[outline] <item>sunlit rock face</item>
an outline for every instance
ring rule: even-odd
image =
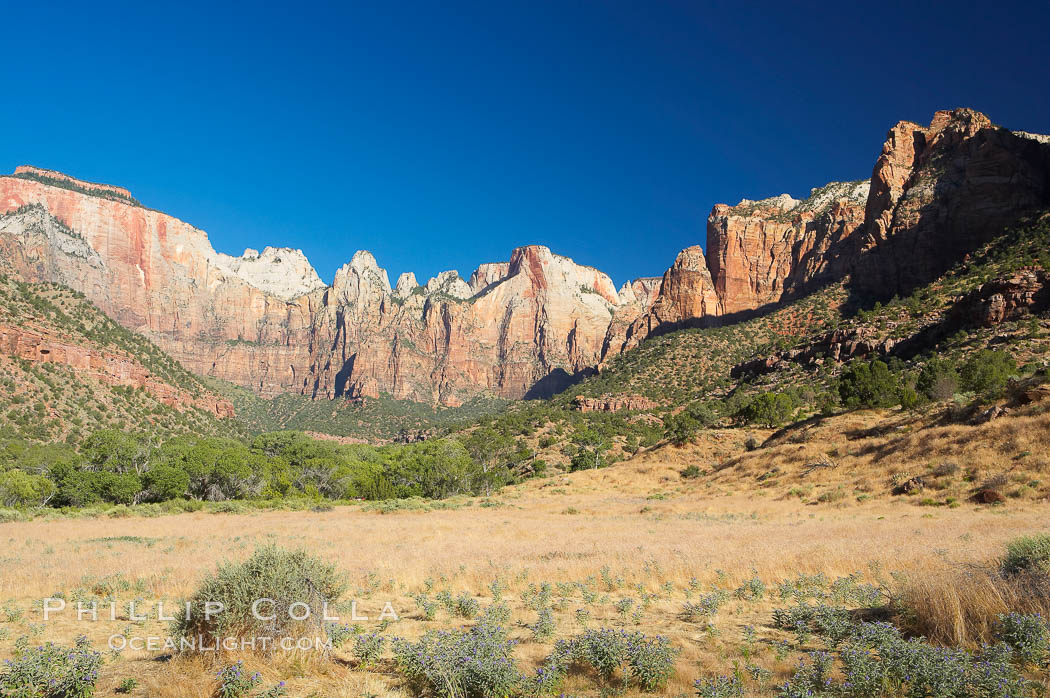
[[[797,297],[831,281],[849,278],[856,291],[891,296],[931,279],[1027,213],[1050,206],[1050,138],[1002,129],[971,109],[937,112],[928,128],[902,121],[890,130],[870,180],[829,183],[799,201],[787,195],[714,207],[707,221],[707,245],[685,248],[661,277],[639,278],[616,289],[608,275],[538,246],[517,247],[506,261],[482,264],[465,279],[448,270],[422,284],[408,271],[393,285],[372,254],[361,250],[325,286],[301,251],[273,246],[235,256],[215,252],[204,232],[172,216],[142,207],[126,189],[80,181],[56,172],[26,167],[0,179],[0,263],[28,279],[54,281],[79,290],[118,322],[149,337],[191,370],[245,385],[265,397],[290,392],[322,397],[383,395],[454,406],[481,394],[510,398],[550,395],[607,359],[662,331],[730,322]]]

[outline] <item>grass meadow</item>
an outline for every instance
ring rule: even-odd
[[[743,680],[747,694],[774,695],[810,650],[827,649],[821,635],[785,626],[776,611],[814,600],[841,602],[865,620],[891,619],[936,641],[973,650],[988,639],[994,617],[1011,610],[1046,611],[1000,584],[989,582],[1009,539],[1047,532],[1050,511],[1037,483],[1018,496],[1017,474],[1035,482],[1045,466],[1046,415],[1020,415],[975,428],[892,422],[887,416],[857,413],[817,426],[813,440],[792,434],[712,432],[694,446],[649,452],[614,467],[532,480],[485,499],[458,500],[444,509],[413,501],[343,507],[314,511],[201,512],[153,517],[42,518],[0,524],[0,658],[12,657],[18,637],[69,644],[82,633],[104,654],[97,694],[115,694],[122,683],[130,694],[172,698],[217,695],[216,672],[238,658],[267,685],[283,681],[288,696],[418,696],[386,652],[366,663],[346,644],[325,657],[313,652],[213,656],[107,649],[110,636],[165,636],[167,622],[131,620],[124,605],[138,599],[141,608],[187,598],[221,562],[243,560],[264,544],[305,550],[336,567],[365,620],[354,631],[415,639],[432,629],[466,627],[477,612],[500,600],[510,608],[509,635],[520,670],[529,674],[540,667],[559,641],[592,629],[611,628],[666,637],[677,651],[673,673],[656,695],[693,696],[696,679],[754,672]],[[642,695],[638,687],[617,674],[606,678],[585,666],[569,672],[558,691],[569,696]],[[41,598],[116,601],[116,620],[77,621],[71,607],[43,622]],[[965,494],[995,476],[1006,494],[1004,503],[986,507],[968,500]],[[955,468],[943,468],[943,453],[964,436],[982,438]],[[928,477],[923,492],[893,495],[902,475]],[[376,618],[387,601],[400,619],[382,624]],[[751,453],[742,444],[748,435],[771,441]],[[1046,672],[1033,669],[1026,674],[1046,689]],[[691,464],[701,471],[692,478],[680,475]],[[905,600],[913,615],[902,617],[899,608]],[[1035,454],[1018,460],[1010,450]],[[550,611],[541,625],[540,608]]]

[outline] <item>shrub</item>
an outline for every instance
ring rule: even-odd
[[[692,441],[701,426],[699,422],[692,416],[686,412],[682,412],[672,415],[668,415],[664,420],[665,436],[669,442],[677,446],[681,446]]]
[[[127,694],[132,692],[138,685],[138,681],[130,677],[122,679],[116,690],[117,693]]]
[[[571,641],[573,659],[578,662],[585,662],[595,669],[603,679],[608,680],[619,669],[623,666],[627,659],[628,643],[629,635],[624,630],[604,629],[589,630]]]
[[[455,599],[453,608],[454,614],[467,619],[473,619],[478,613],[480,609],[480,603],[468,593],[465,592]]]
[[[921,370],[916,381],[916,389],[921,395],[930,400],[939,401],[951,399],[957,390],[959,381],[959,375],[955,366],[950,360],[938,357],[934,357],[927,362]]]
[[[998,616],[1001,627],[1000,638],[1017,652],[1022,661],[1030,664],[1039,665],[1044,661],[1050,651],[1050,626],[1040,614],[1006,613]]]
[[[76,639],[73,648],[68,648],[50,643],[35,648],[21,647],[17,650],[14,660],[10,660],[0,677],[0,695],[30,698],[89,698],[94,695],[99,669],[102,664],[101,654],[93,650],[86,637],[81,636]]]
[[[839,384],[839,392],[842,403],[848,407],[865,407],[869,408],[890,407],[899,404],[899,384],[898,377],[892,373],[886,363],[877,360],[866,363],[858,361],[851,362],[844,368]]]
[[[798,404],[794,396],[785,392],[780,393],[763,393],[752,398],[737,414],[748,423],[757,423],[772,428],[778,427],[791,418],[798,407]]]
[[[1050,533],[1016,538],[1007,543],[1006,554],[1002,562],[1001,567],[1004,574],[1011,575],[1023,572],[1034,572],[1050,574]]]
[[[482,698],[511,695],[522,682],[512,653],[513,643],[508,639],[504,626],[491,622],[480,622],[466,631],[429,631],[415,643],[398,638],[394,639],[394,657],[399,669],[414,687],[421,692],[441,698]]]
[[[147,490],[149,498],[153,501],[161,501],[170,500],[185,496],[190,483],[190,476],[184,469],[162,463],[155,466],[143,476],[143,483]]]
[[[654,691],[663,686],[674,673],[675,660],[679,652],[677,648],[673,647],[668,639],[661,636],[649,638],[640,633],[631,634],[628,644],[628,665],[630,675],[643,691]]]
[[[703,679],[697,680],[694,684],[695,693],[698,698],[735,698],[745,696],[744,686],[737,677],[731,676],[717,676],[709,679]]]
[[[585,664],[590,666],[607,682],[619,671],[625,672],[640,689],[647,691],[657,690],[674,674],[674,666],[679,650],[671,645],[670,641],[662,636],[648,637],[640,632],[629,633],[624,630],[604,629],[588,630],[570,640],[559,642],[554,651],[548,658],[538,677],[539,681],[549,688],[555,687],[572,664]]]
[[[267,636],[278,642],[285,637],[319,637],[326,631],[322,622],[325,605],[334,603],[346,589],[335,569],[303,551],[289,551],[271,545],[257,549],[249,559],[241,563],[222,564],[215,573],[204,580],[189,601],[188,613],[174,623],[173,634],[179,637],[195,638],[199,636],[210,642],[227,637]],[[223,611],[209,618],[205,612],[205,603],[222,603]],[[253,605],[260,599],[271,600],[255,609],[259,615],[273,618],[260,621],[253,612]],[[295,620],[292,616],[303,617],[305,610],[295,604],[305,604],[309,614],[304,620]]]
[[[537,620],[533,625],[529,626],[536,640],[544,640],[553,636],[556,627],[552,612],[549,608],[541,608],[538,612],[538,616]]]
[[[808,698],[815,695],[820,695],[832,685],[829,676],[834,661],[832,656],[824,652],[810,652],[810,663],[801,660],[792,678],[786,683],[779,687],[778,695],[784,698]]]
[[[880,662],[878,657],[869,650],[858,646],[848,646],[842,649],[841,656],[843,667],[843,683],[841,692],[845,695],[860,698],[882,694],[886,683],[886,675],[885,666]]]
[[[216,692],[217,698],[243,698],[249,694],[253,688],[261,682],[261,676],[258,672],[248,675],[244,673],[243,661],[239,661],[234,664],[229,665],[218,671],[216,676],[221,684]]]
[[[1017,367],[1013,357],[1003,351],[986,349],[973,354],[961,368],[960,373],[961,384],[964,390],[980,393],[989,393],[998,391],[1005,387],[1008,379],[1016,373]]]
[[[0,469],[0,506],[13,508],[45,505],[55,494],[55,484],[48,478],[42,475],[36,475],[24,472],[18,469],[14,469],[4,472]]]
[[[700,468],[696,465],[692,464],[681,470],[680,474],[683,479],[694,479],[700,476],[701,472]]]
[[[716,590],[707,594],[701,595],[696,602],[686,602],[683,607],[680,617],[684,620],[690,622],[705,622],[715,615],[721,606],[728,600],[728,596],[727,592],[720,590]]]
[[[358,660],[361,667],[366,667],[371,665],[381,657],[385,641],[385,638],[377,633],[372,634],[361,634],[356,637],[353,651],[354,657]]]
[[[699,430],[713,425],[718,419],[718,415],[705,403],[695,403],[677,414],[667,416],[664,420],[665,436],[673,445],[683,445],[691,441]]]
[[[327,636],[331,644],[334,648],[339,648],[349,639],[356,636],[354,630],[349,624],[327,623],[325,629]]]

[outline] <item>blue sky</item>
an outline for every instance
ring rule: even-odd
[[[325,281],[358,249],[369,249],[391,274],[412,270],[423,280],[447,268],[467,276],[479,262],[505,260],[514,246],[536,242],[610,273],[615,282],[664,272],[682,247],[705,242],[705,219],[713,203],[789,193],[798,197],[830,180],[868,177],[886,131],[900,118],[927,123],[936,109],[970,105],[1010,128],[1050,133],[1050,62],[1046,54],[1050,3],[986,3],[976,9],[920,3],[757,4],[641,1],[410,2],[391,3],[298,3],[282,9],[247,3],[17,3],[5,8],[4,108],[0,110],[0,169],[28,163],[127,187],[142,201],[206,229],[216,249],[230,253],[272,245],[303,248]]]

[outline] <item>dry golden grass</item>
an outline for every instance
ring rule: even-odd
[[[765,446],[749,453],[736,446],[743,440],[739,429],[716,432],[699,444],[679,449],[667,447],[639,456],[636,462],[665,467],[668,475],[692,463],[709,473],[695,484],[707,494],[756,491],[772,498],[792,497],[807,503],[834,503],[892,496],[895,486],[915,475],[924,478],[925,488],[906,497],[910,500],[939,505],[964,502],[990,478],[1000,479],[1002,493],[1009,498],[1044,502],[1050,495],[1050,412],[1044,403],[1015,410],[1013,415],[978,426],[944,423],[944,407],[922,415],[889,411],[857,411],[824,419],[816,418],[776,433],[759,430],[751,432],[761,442],[769,438]],[[819,462],[832,463],[835,467],[811,467]]]
[[[492,602],[487,586],[497,577],[508,581],[516,654],[524,669],[534,668],[550,650],[554,640],[536,642],[525,625],[536,619],[518,598],[530,583],[599,580],[604,566],[624,583],[592,605],[588,627],[619,626],[667,635],[681,651],[675,676],[662,694],[691,694],[694,678],[731,669],[746,624],[758,631],[757,660],[780,680],[789,675],[795,659],[777,656],[772,644],[791,636],[770,626],[771,609],[783,602],[731,600],[713,620],[713,630],[679,618],[690,582],[734,587],[755,573],[769,584],[804,573],[840,576],[901,571],[909,581],[907,592],[925,633],[962,642],[985,636],[990,615],[1015,604],[1006,587],[987,588],[977,575],[971,588],[958,583],[957,570],[991,565],[1009,538],[1047,530],[1050,506],[1033,496],[1009,499],[1005,506],[983,507],[965,501],[965,469],[1020,471],[1034,478],[1045,468],[1047,415],[1019,415],[981,427],[934,427],[899,416],[857,412],[811,427],[809,440],[796,444],[788,434],[776,445],[745,454],[745,432],[714,432],[687,449],[664,448],[611,468],[535,480],[505,490],[498,497],[453,510],[381,513],[341,507],[329,512],[199,513],[153,518],[35,520],[0,525],[0,602],[26,611],[0,643],[0,657],[10,655],[17,634],[66,642],[84,630],[101,647],[113,633],[166,634],[165,626],[154,619],[138,625],[125,619],[79,624],[68,612],[42,626],[33,602],[60,591],[66,594],[113,574],[140,586],[117,594],[118,599],[174,600],[186,595],[221,561],[242,559],[264,542],[307,549],[345,571],[362,612],[374,617],[386,600],[403,616],[386,633],[413,638],[428,629],[463,624],[441,611],[436,621],[424,621],[410,597],[430,579],[434,590],[468,591],[485,605]],[[345,647],[330,661],[307,657],[245,657],[270,682],[286,680],[294,696],[403,696],[407,690],[388,661],[369,672],[358,671]],[[100,695],[109,695],[124,676],[135,676],[142,686],[134,694],[174,698],[209,695],[215,689],[213,660],[189,657],[155,661],[163,652],[128,651],[104,665]],[[960,491],[958,507],[915,507],[916,497],[886,497],[894,472],[922,472],[950,455],[962,467],[944,492]],[[581,632],[573,611],[585,604],[578,596],[557,612],[557,638]],[[640,620],[622,619],[612,605],[625,596],[640,601],[643,593],[654,595]],[[570,676],[564,690],[573,695],[598,695],[589,676]],[[837,467],[804,472],[807,464],[834,448]],[[683,480],[678,471],[692,462],[712,472],[694,480]],[[855,436],[880,420],[892,428],[884,435]],[[851,489],[864,480],[873,498],[858,503]],[[847,498],[820,503],[820,492],[849,489]],[[780,471],[771,487],[756,477],[774,468]],[[813,483],[804,503],[791,490]],[[1036,454],[1009,470],[1022,449]]]
[[[901,623],[907,630],[943,644],[972,647],[980,643],[993,643],[997,615],[1010,612],[1037,613],[1047,617],[1050,612],[1050,589],[1044,576],[1024,576],[1013,579],[1004,579],[993,566],[956,566],[912,572],[901,586],[900,599],[902,608]]]

